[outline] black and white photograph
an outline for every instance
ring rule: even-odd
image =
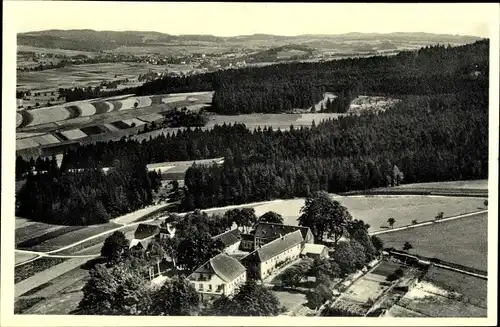
[[[247,325],[496,325],[498,220],[499,4],[481,3],[308,3],[56,1],[5,1],[3,19],[1,322],[2,326]]]

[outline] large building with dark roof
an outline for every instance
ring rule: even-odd
[[[304,244],[304,239],[300,230],[297,230],[287,234],[282,235],[258,248],[245,257],[241,259],[241,261],[248,271],[249,278],[263,279],[267,277],[287,263],[299,258]]]
[[[240,245],[241,239],[240,233],[239,229],[235,228],[236,229],[233,229],[212,237],[213,240],[217,240],[221,241],[224,245],[224,252],[228,254],[232,253],[238,249]]]
[[[292,233],[296,231],[300,231],[303,239],[303,243],[314,243],[314,237],[309,227],[288,225],[274,223],[264,222],[259,222],[255,227],[253,232],[254,240],[253,249],[257,249],[262,246],[284,235]]]
[[[190,275],[187,278],[193,285],[202,298],[216,297],[222,295],[231,296],[238,288],[238,286],[246,282],[246,268],[237,260],[223,253],[221,253],[209,260],[201,266],[199,267]]]

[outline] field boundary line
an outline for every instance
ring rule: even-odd
[[[488,212],[488,209],[484,209],[486,210],[482,210],[464,214],[457,215],[437,220],[432,220],[426,221],[413,225],[409,225],[385,230],[381,230],[369,233],[369,235],[376,235],[394,232],[420,227],[433,224],[440,223],[457,219],[464,218],[477,215]]]

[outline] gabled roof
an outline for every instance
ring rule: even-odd
[[[146,224],[139,224],[134,234],[134,238],[137,239],[142,239],[159,234],[160,230],[160,227],[156,225]]]
[[[288,225],[274,223],[264,222],[259,222],[255,228],[255,237],[264,238],[268,238],[273,239],[277,238],[281,235],[285,235],[291,233],[295,231],[300,230],[303,238],[305,239],[307,234],[310,230],[309,227]]]
[[[244,233],[240,234],[240,236],[242,240],[253,241],[254,239],[254,235],[250,234],[242,234]]]
[[[287,234],[272,241],[264,245],[260,248],[254,251],[241,260],[248,260],[262,262],[266,261],[287,250],[295,246],[303,241],[303,239],[300,229],[293,232],[288,234]]]
[[[241,239],[240,235],[241,233],[238,228],[231,230],[212,237],[213,240],[219,240],[227,247],[231,246],[231,245],[235,244],[241,240]]]
[[[306,243],[303,250],[302,251],[303,254],[310,253],[317,254],[321,254],[326,248],[327,247],[321,244],[312,244]]]
[[[209,270],[218,276],[223,280],[228,283],[234,280],[247,270],[238,260],[237,260],[225,254],[221,253],[211,259],[201,266],[196,269],[194,273],[205,273]],[[191,275],[187,278],[190,279]]]

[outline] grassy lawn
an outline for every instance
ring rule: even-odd
[[[457,181],[441,182],[423,183],[409,184],[401,185],[394,188],[409,189],[454,189],[462,190],[477,189],[481,189],[488,190],[488,180],[468,180],[466,181]]]
[[[36,254],[17,252],[16,250],[15,255],[15,264],[18,264],[27,261],[36,257],[38,256]]]
[[[383,229],[388,227],[387,219],[393,217],[396,221],[393,227],[398,227],[410,225],[412,220],[422,221],[434,219],[438,212],[443,212],[445,217],[482,210],[484,199],[477,198],[453,197],[406,196],[344,196],[332,195],[333,199],[338,201],[347,208],[354,219],[360,219],[369,224],[371,232]],[[300,210],[305,203],[305,199],[290,199],[254,207],[258,217],[268,211],[275,211],[283,216],[286,224],[297,225],[297,219],[300,214]]]
[[[67,260],[63,258],[41,258],[23,265],[15,267],[15,282],[16,284],[38,273],[50,268]]]
[[[487,237],[487,213],[480,215],[453,220],[451,221],[398,231],[391,233],[380,234],[379,236],[384,242],[385,247],[393,247],[401,251],[404,242],[410,242],[414,248],[409,252],[428,257],[433,257],[450,262],[482,270],[487,270],[487,250],[488,246]]]
[[[305,294],[296,292],[277,291],[273,291],[279,300],[281,305],[282,306],[286,307],[287,311],[295,310],[304,304],[307,303],[306,296]]]

